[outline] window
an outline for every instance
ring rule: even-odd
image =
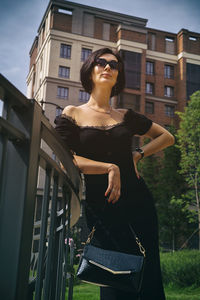
[[[154,73],[154,62],[147,61],[146,64],[146,74],[149,75],[153,75]]]
[[[153,33],[148,33],[148,49],[155,51],[156,45],[156,35]]]
[[[59,77],[68,78],[70,77],[70,68],[69,67],[59,66]]]
[[[187,63],[186,66],[186,81],[187,97],[188,101],[190,97],[195,91],[200,90],[200,65],[193,64]]]
[[[92,52],[92,50],[91,49],[83,48],[82,47],[81,56],[81,61],[84,62],[89,56]]]
[[[189,36],[189,40],[193,41],[197,41],[197,38],[193,36]]]
[[[175,47],[174,38],[172,37],[165,37],[165,47],[166,53],[171,54],[175,54]]]
[[[146,86],[146,93],[151,94],[153,94],[154,87],[153,83],[148,83],[147,81]]]
[[[79,93],[79,101],[82,102],[87,102],[89,100],[90,96],[90,94],[82,90],[80,90]]]
[[[3,115],[3,109],[4,103],[0,98],[0,117],[4,116]]]
[[[53,151],[52,155],[52,159],[55,160],[56,160],[56,155]]]
[[[65,58],[70,59],[71,57],[71,45],[63,44],[61,44],[60,51],[60,56],[61,58]]]
[[[168,78],[173,79],[174,77],[174,66],[169,65],[165,65],[164,70],[164,74],[165,78]]]
[[[103,23],[103,39],[106,40],[110,40],[110,24],[108,23]]]
[[[174,95],[174,88],[170,86],[165,86],[165,96],[168,97],[173,97]]]
[[[136,89],[140,89],[141,79],[141,54],[139,53],[123,50],[120,52],[122,53],[122,57],[124,61],[125,72],[126,82],[126,88]]]
[[[172,42],[174,42],[174,38],[170,37],[165,37],[165,41]]]
[[[59,8],[58,11],[60,13],[67,14],[68,15],[72,15],[72,11],[67,9],[63,9]]]
[[[130,108],[135,110],[136,111],[140,111],[140,95],[138,95],[130,93],[121,93],[119,99],[119,103],[118,103],[120,108]]]
[[[62,87],[59,86],[57,89],[57,97],[63,99],[68,99],[68,88]]]
[[[149,101],[146,101],[145,106],[145,112],[148,113],[153,114],[154,112],[154,103]]]
[[[170,117],[174,117],[174,106],[169,105],[165,105],[165,115],[169,116]]]
[[[56,107],[56,117],[61,115],[63,110],[61,107]]]

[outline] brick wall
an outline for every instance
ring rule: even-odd
[[[174,47],[175,51],[174,54],[178,53],[177,52],[177,42],[176,35],[168,32],[165,32],[157,30],[149,29],[148,31],[148,35],[155,34],[156,38],[155,44],[155,51],[162,52],[166,53],[166,46],[165,37],[169,37],[174,39]]]
[[[177,93],[178,104],[177,109],[180,111],[184,111],[184,107],[186,106],[186,60],[185,58],[181,58],[178,62],[177,69],[177,79],[176,83]]]
[[[119,33],[118,36],[119,37],[122,39],[141,43],[146,43],[146,34],[139,32],[128,30],[122,28]]]
[[[184,31],[182,31],[178,33],[177,38],[177,52],[180,53],[184,51],[187,51],[187,41],[186,37],[183,32]]]
[[[141,94],[140,103],[140,111],[143,115],[145,112],[145,97],[146,81],[146,50],[143,50],[141,58],[141,85],[140,90]]]
[[[113,42],[117,42],[117,30],[118,24],[111,24],[110,29],[110,41]]]
[[[72,16],[70,15],[60,13],[56,12],[53,12],[51,17],[51,21],[50,28],[66,32],[72,32]]]
[[[97,18],[96,16],[95,20],[94,29],[94,38],[99,39],[103,39],[103,23],[108,23],[108,21],[101,18]],[[116,24],[112,23],[111,25],[110,23],[110,41],[115,42],[117,41],[117,35],[116,31],[118,26],[118,24]]]
[[[94,38],[101,39],[102,39],[103,31],[103,23],[104,23],[103,19],[99,18],[95,18],[94,33]]]
[[[187,30],[184,29],[180,31],[177,36],[178,38],[178,53],[183,52],[183,51],[186,52],[193,54],[200,55],[200,34],[198,33],[190,32]],[[192,40],[192,38],[196,38],[196,41]]]
[[[175,119],[174,117],[170,117],[166,115],[165,114],[165,105],[170,105],[175,106],[175,110],[176,110],[176,106],[172,104],[164,103],[165,102],[154,101],[150,99],[149,100],[147,96],[146,99],[146,101],[150,101],[154,103],[154,114],[146,113],[144,114],[154,122],[157,123],[162,126],[175,124]]]

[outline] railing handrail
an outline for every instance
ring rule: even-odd
[[[45,299],[57,299],[65,294],[65,275],[62,264],[67,263],[67,253],[63,253],[66,230],[69,237],[70,226],[76,223],[80,215],[81,176],[78,169],[73,162],[73,156],[58,134],[45,116],[41,106],[33,99],[29,100],[0,73],[0,99],[4,101],[3,115],[0,119],[0,238],[0,263],[1,267],[0,278],[0,299],[13,300],[27,300],[29,269],[31,254],[37,186],[37,177],[39,165],[46,173],[45,185],[42,205],[45,218],[41,220],[40,242],[37,269],[35,300],[41,298],[43,279],[45,283],[44,289],[48,292]],[[45,143],[57,157],[66,171],[41,148],[41,140]],[[55,272],[62,280],[62,285],[56,281],[55,291],[52,287],[57,277],[51,271],[50,264],[53,257]],[[47,271],[43,274],[45,243],[47,237],[49,245],[47,251]],[[49,203],[51,201],[51,215],[48,217]],[[63,206],[57,214],[57,208],[58,204]],[[48,234],[48,222],[50,222],[50,230]],[[59,244],[55,244],[55,239],[59,239]],[[58,217],[60,224],[56,223]],[[67,269],[65,265],[65,273]],[[51,291],[47,288],[51,287]]]
[[[27,101],[27,99],[23,93],[22,93],[11,83],[0,73],[0,78],[1,86],[5,86],[4,87],[6,91],[6,95],[4,95],[7,99],[9,98],[10,100],[8,101],[12,101],[12,104],[19,108],[29,108],[31,104],[30,105],[30,101]],[[2,91],[0,89],[0,96],[1,98],[1,93]]]

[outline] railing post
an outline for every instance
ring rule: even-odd
[[[40,143],[40,123],[37,118],[40,118],[41,110],[39,107],[33,104],[29,110],[25,110],[20,112],[12,110],[9,114],[9,122],[22,130],[27,137],[26,141],[21,142],[8,140],[6,146],[4,160],[5,158],[3,174],[2,173],[0,208],[0,264],[1,268],[0,277],[1,286],[0,293],[0,299],[13,300],[25,300],[27,295],[27,290],[29,274],[30,256],[31,252],[33,224],[35,201],[35,195],[37,179],[38,163],[38,154]]]
[[[45,186],[43,201],[41,219],[42,220],[41,225],[40,237],[39,250],[38,262],[37,269],[36,285],[35,290],[35,300],[40,300],[42,295],[44,268],[47,266],[44,266],[44,260],[47,240],[46,239],[47,230],[48,216],[49,202],[50,194],[51,174],[51,169],[48,168],[46,171]]]

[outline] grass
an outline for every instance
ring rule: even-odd
[[[166,299],[169,300],[200,300],[200,288],[194,288],[190,287],[186,288],[178,288],[174,286],[170,285],[169,285],[165,287]],[[79,285],[74,286],[73,300],[99,300],[99,287],[97,286],[84,283],[82,283]]]
[[[200,288],[195,288],[191,287],[183,288],[177,287],[170,285],[169,285],[165,287],[165,291],[167,300],[200,300]]]
[[[77,285],[74,286],[73,295],[73,300],[99,300],[100,296],[99,295],[99,287],[97,286],[84,283]],[[66,298],[67,300],[67,297]]]
[[[166,253],[160,253],[162,275],[164,284],[167,285],[172,284],[181,287],[186,287],[191,286],[196,287],[200,287],[200,251],[196,250],[184,250],[180,251]]]

